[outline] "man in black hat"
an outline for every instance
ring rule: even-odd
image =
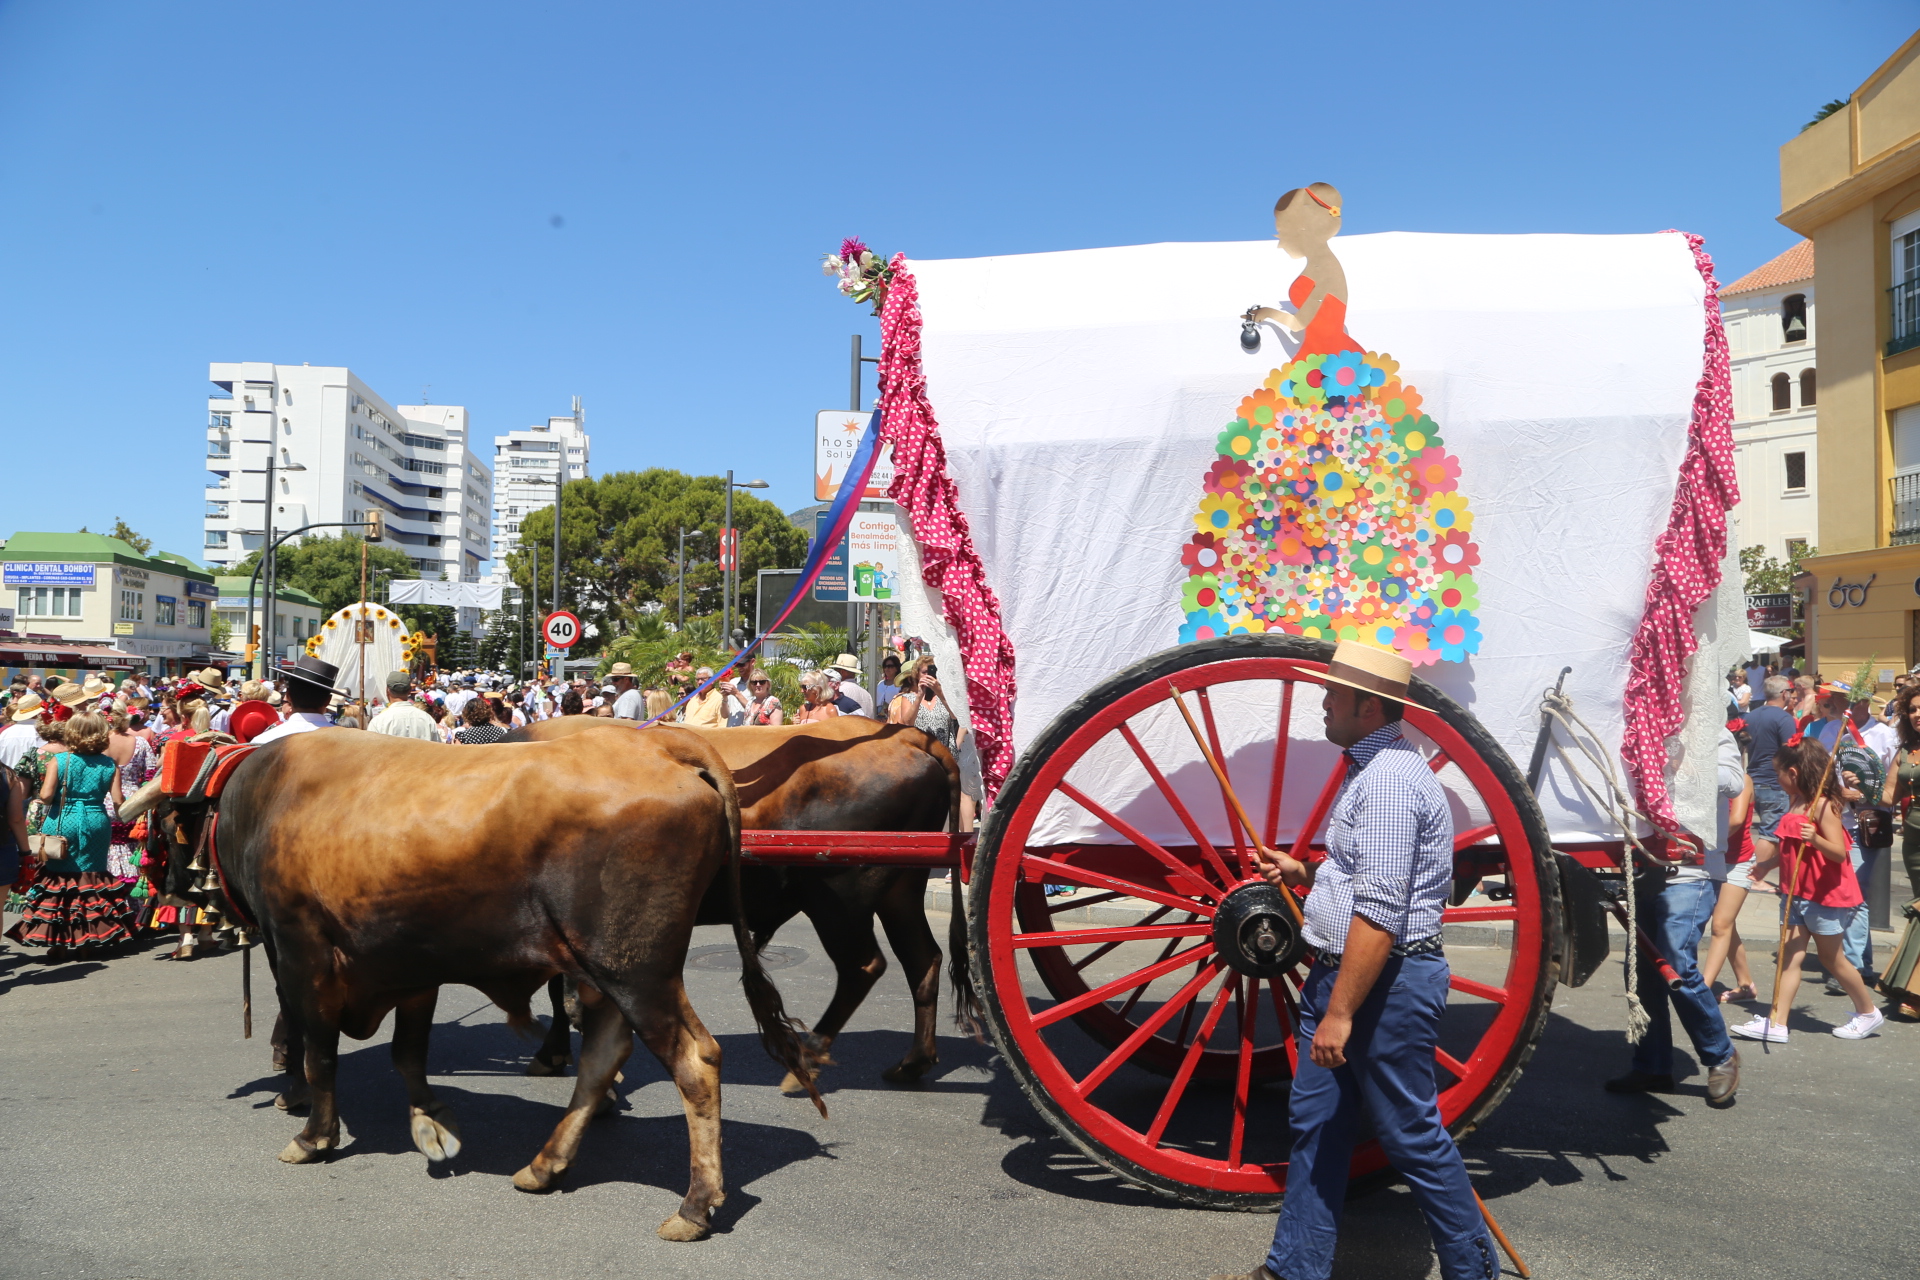
[[[256,745],[263,745],[283,737],[332,726],[332,721],[326,710],[335,691],[334,685],[338,675],[338,667],[310,655],[301,654],[293,667],[285,671],[287,716],[281,723],[255,736],[252,741]]]

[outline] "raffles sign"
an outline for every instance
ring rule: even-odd
[[[1750,594],[1746,597],[1747,605],[1747,625],[1754,630],[1766,631],[1788,627],[1792,624],[1793,596],[1789,593],[1771,594]]]

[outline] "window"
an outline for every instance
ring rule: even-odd
[[[119,621],[144,621],[144,593],[126,589],[122,589],[119,594]]]
[[[225,518],[229,512],[229,504],[225,501],[214,501],[210,500],[205,503],[206,510],[205,514],[210,517]]]
[[[225,439],[214,440],[210,439],[207,446],[207,454],[209,458],[222,459],[231,458],[231,449],[229,441]]]
[[[1814,368],[1803,369],[1799,376],[1800,386],[1800,399],[1802,407],[1811,407],[1816,405],[1816,372]]]
[[[231,428],[231,413],[210,413],[209,428],[226,430]]]
[[[1891,335],[1885,352],[1889,356],[1920,345],[1920,214],[1909,214],[1895,221],[1891,229],[1892,243],[1891,277],[1889,295],[1891,306]]]
[[[18,591],[18,614],[22,617],[57,618],[77,618],[81,616],[83,599],[81,588],[45,587],[22,587]]]
[[[228,532],[224,530],[206,530],[204,545],[210,548],[224,548],[228,546]]]
[[[175,621],[177,601],[171,597],[156,595],[156,625],[171,626],[176,625]]]
[[[207,607],[204,601],[188,601],[187,608],[187,627],[194,629],[204,629],[208,626],[207,615]]]
[[[1781,310],[1783,334],[1783,341],[1787,343],[1798,343],[1806,341],[1808,334],[1806,318],[1806,300],[1803,294],[1794,294],[1786,297],[1783,301]]]
[[[1782,372],[1774,375],[1771,380],[1772,411],[1777,412],[1791,410],[1792,378],[1786,373]]]
[[[1805,538],[1790,538],[1785,540],[1785,547],[1790,564],[1803,558],[1808,554],[1809,544]]]
[[[1784,457],[1786,480],[1786,488],[1791,491],[1803,490],[1807,487],[1806,476],[1806,455],[1804,451],[1787,452]]]

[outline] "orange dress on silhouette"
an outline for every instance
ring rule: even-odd
[[[1334,355],[1343,352],[1361,352],[1365,350],[1344,330],[1347,308],[1344,300],[1329,293],[1324,295],[1316,313],[1303,329],[1301,346],[1293,358],[1298,359],[1317,354]],[[1297,310],[1303,308],[1316,283],[1304,274],[1297,277],[1289,287],[1288,298]]]

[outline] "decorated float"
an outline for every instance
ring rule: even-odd
[[[850,241],[825,265],[883,325],[879,410],[833,511],[844,523],[878,450],[890,447],[906,544],[899,588],[905,632],[929,638],[976,738],[989,807],[979,838],[748,832],[748,854],[763,860],[959,865],[967,877],[972,957],[992,1036],[1041,1113],[1093,1160],[1156,1191],[1217,1207],[1271,1207],[1284,1189],[1293,1016],[1308,960],[1292,915],[1252,870],[1259,845],[1315,858],[1345,763],[1323,736],[1319,700],[1334,642],[1359,639],[1406,656],[1419,678],[1406,726],[1452,799],[1457,883],[1446,917],[1454,984],[1437,1061],[1444,1118],[1457,1136],[1481,1121],[1516,1081],[1545,1025],[1555,983],[1585,981],[1607,952],[1601,885],[1633,860],[1655,867],[1692,856],[1714,825],[1714,761],[1727,669],[1747,642],[1726,515],[1735,502],[1726,351],[1709,260],[1693,235],[1340,236],[1341,193],[1318,183],[1282,197],[1274,242],[1169,244],[964,260],[885,259]],[[1371,1141],[1354,1157],[1357,1176],[1386,1167]]]

